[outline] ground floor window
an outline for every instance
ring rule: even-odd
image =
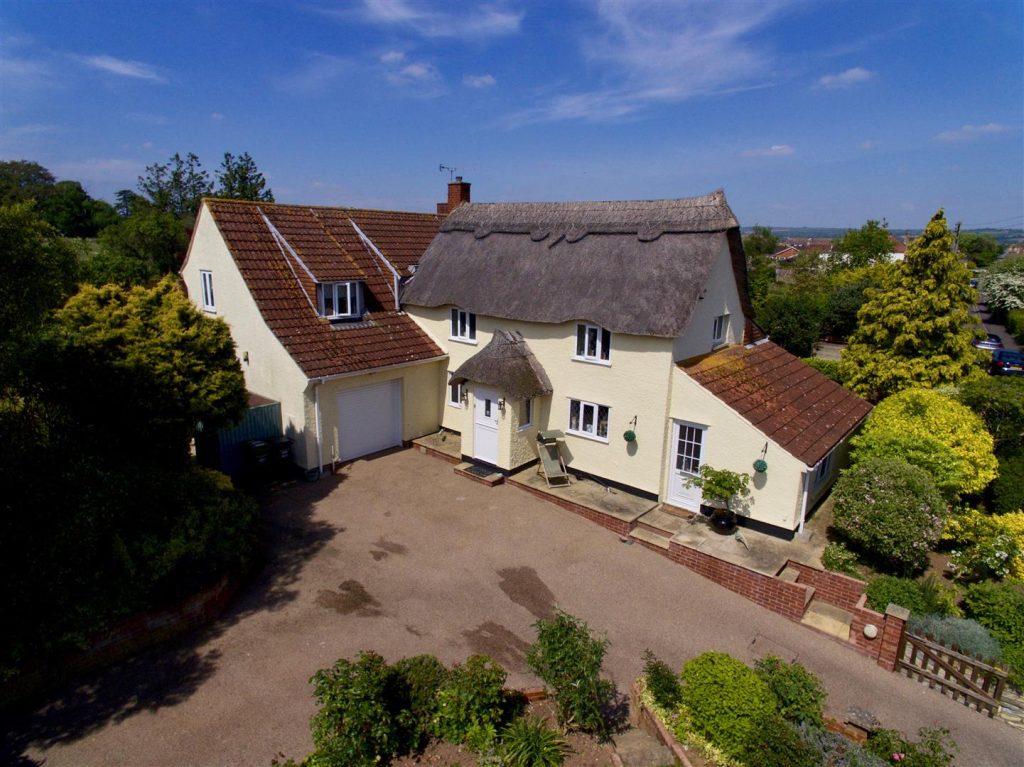
[[[519,422],[519,427],[524,428],[532,424],[532,416],[533,408],[532,399],[527,398],[527,399],[522,400]]]
[[[831,452],[822,459],[815,471],[812,481],[812,491],[818,491],[827,480],[831,474],[832,467],[833,453]]]
[[[448,374],[449,380],[448,388],[449,390],[449,396],[448,401],[450,406],[462,408],[462,403],[463,383],[456,383],[452,381],[453,373]]]
[[[607,440],[610,407],[580,400],[570,399],[568,432],[578,435]]]

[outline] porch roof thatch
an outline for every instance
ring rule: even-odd
[[[468,381],[495,387],[511,397],[518,399],[527,399],[552,393],[552,387],[546,373],[519,332],[498,329],[486,346],[461,365],[453,374],[451,383],[461,383]]]
[[[415,276],[407,284],[402,301],[419,306],[455,305],[478,314],[507,319],[549,323],[586,320],[616,332],[672,338],[684,331],[715,263],[722,253],[730,253],[743,270],[737,222],[721,191],[699,197],[674,200],[608,202],[464,204],[454,210],[443,222],[439,233],[422,258]],[[741,286],[741,297],[746,291],[745,272]]]

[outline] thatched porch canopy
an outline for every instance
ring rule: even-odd
[[[552,393],[552,387],[546,373],[519,332],[498,329],[488,344],[459,367],[453,374],[451,383],[456,384],[468,381],[493,387],[516,399],[527,399]]]

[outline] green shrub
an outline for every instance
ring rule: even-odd
[[[895,730],[881,729],[870,735],[865,748],[888,763],[895,763],[903,767],[946,767],[953,764],[955,756],[960,750],[947,729],[922,728],[918,733],[919,742],[911,742]]]
[[[680,703],[682,690],[679,678],[668,665],[656,657],[650,650],[646,650],[643,656],[644,664],[644,677],[646,681],[646,685],[656,703],[665,710],[674,710]]]
[[[394,664],[393,670],[404,689],[404,696],[408,702],[402,721],[407,733],[407,750],[417,750],[422,746],[429,735],[437,704],[438,693],[451,676],[448,670],[434,655],[419,655],[399,660]]]
[[[964,601],[967,614],[989,630],[992,635],[1000,644],[1004,661],[1011,669],[1011,681],[1018,686],[1024,685],[1024,584],[1010,581],[1002,583],[980,583],[969,586]]]
[[[742,759],[744,751],[762,725],[775,711],[775,700],[768,686],[755,672],[740,661],[722,652],[707,652],[687,662],[682,669],[683,691],[683,704],[691,715],[693,729],[734,759]]]
[[[557,731],[548,727],[541,719],[530,717],[520,717],[507,726],[502,733],[500,750],[504,765],[511,767],[556,767],[562,764],[567,756],[572,750],[565,738]]]
[[[464,665],[456,664],[437,693],[437,701],[431,730],[434,734],[451,743],[466,743],[475,751],[485,751],[494,740],[499,726],[506,714],[507,700],[504,688],[507,672],[497,663],[485,655],[474,655],[469,657]]]
[[[872,458],[861,462],[842,473],[834,488],[834,527],[850,541],[881,560],[897,571],[906,573],[923,568],[927,562],[928,550],[938,541],[946,513],[946,504],[926,471],[898,460]]]
[[[954,543],[955,547],[951,552],[950,567],[957,579],[968,582],[990,579],[1001,580],[1012,573],[1024,554],[1017,536],[1003,521],[1003,517],[984,514],[971,509],[951,516],[942,537]]]
[[[984,376],[966,380],[957,386],[956,395],[957,399],[976,413],[984,420],[986,428],[993,437],[997,456],[1009,454],[1024,448],[1024,377],[1012,376]],[[1000,465],[1000,477],[1004,471]]]
[[[1007,514],[1024,509],[1024,451],[1020,451],[999,457],[999,475],[993,483],[992,488],[992,511],[997,514]]]
[[[745,767],[818,767],[819,763],[815,751],[801,737],[791,724],[776,713],[771,715],[754,730],[744,747],[741,761]]]
[[[585,622],[558,610],[553,618],[537,620],[537,639],[527,652],[527,664],[552,689],[560,724],[596,734],[603,739],[609,736],[609,727],[604,714],[614,694],[614,683],[600,678],[603,659],[608,646],[608,639],[594,636]]]
[[[1014,336],[1018,343],[1024,344],[1024,309],[1012,309],[1007,312],[1007,319],[1006,326],[1009,332]]]
[[[372,652],[361,652],[356,662],[340,658],[332,668],[317,671],[310,680],[314,687],[314,697],[320,708],[310,721],[316,764],[328,767],[368,767],[388,759],[399,751],[400,734],[399,719],[401,708],[390,699],[395,675],[381,656]]]
[[[825,767],[884,767],[889,764],[888,759],[883,760],[860,745],[840,735],[821,728],[799,725],[797,731],[802,739],[816,755],[815,764]]]
[[[856,568],[857,558],[856,554],[852,552],[841,542],[829,542],[825,547],[821,556],[822,565],[825,569],[854,576],[858,575]]]
[[[827,695],[818,677],[798,663],[788,663],[773,655],[768,655],[756,661],[755,668],[756,672],[767,685],[776,701],[779,714],[785,719],[796,724],[803,723],[815,726],[823,726],[823,708]]]
[[[940,644],[990,662],[998,662],[1001,658],[1000,646],[987,629],[975,620],[933,615],[912,615],[907,628],[911,633],[930,637]]]
[[[888,605],[892,603],[910,610],[912,614],[924,615],[929,612],[927,605],[918,582],[912,579],[893,576],[881,576],[868,583],[866,590],[868,607],[879,612],[884,612]]]
[[[839,372],[839,360],[824,359],[817,357],[805,357],[800,360],[824,375],[831,380],[841,384],[842,382]]]

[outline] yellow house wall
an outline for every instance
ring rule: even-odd
[[[245,377],[247,390],[281,402],[284,433],[294,441],[293,448],[296,462],[305,466],[315,465],[315,439],[312,428],[307,428],[305,395],[307,378],[260,317],[258,309],[205,204],[200,210],[188,255],[181,272],[190,299],[204,313],[224,319],[228,324]],[[215,312],[203,311],[200,270],[210,270],[213,276]]]
[[[675,341],[673,349],[674,359],[678,361],[710,352],[717,346],[712,343],[715,318],[724,314],[728,315],[725,330],[723,344],[741,343],[743,336],[743,313],[732,267],[731,257],[727,243],[723,241],[722,247],[706,286],[703,298],[697,302],[687,328]]]
[[[767,436],[676,367],[673,373],[671,404],[669,410],[671,419],[686,421],[708,427],[701,461],[717,468],[749,473],[752,477],[750,502],[743,514],[755,520],[790,530],[796,529],[799,523],[802,504],[805,465],[771,440]],[[665,448],[665,471],[662,497],[668,497],[668,462],[673,449],[670,430]],[[768,464],[768,471],[760,475],[753,471],[753,462],[759,458],[766,441],[769,445],[765,459]]]
[[[565,461],[570,467],[657,494],[661,486],[661,457],[666,439],[667,409],[673,340],[612,333],[610,366],[574,360],[577,323],[543,324],[477,316],[477,338],[474,344],[449,339],[450,307],[427,307],[405,306],[405,310],[449,353],[448,371],[453,371],[488,343],[497,329],[520,331],[552,382],[554,395],[535,399],[535,427],[567,431],[570,397],[610,407],[608,442],[566,434]],[[499,420],[499,460],[502,468],[511,468],[510,462],[535,458],[530,433],[512,435],[511,408]],[[473,401],[471,384],[467,406],[459,408],[449,406],[445,389],[442,426],[461,432],[463,453],[473,456],[472,419]],[[637,442],[628,446],[621,434],[631,427],[635,415]]]

